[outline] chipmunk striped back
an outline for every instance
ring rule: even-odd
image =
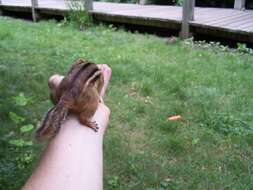
[[[102,72],[97,66],[97,65],[93,63],[88,61],[78,60],[71,68],[70,70],[61,82],[59,86],[56,90],[56,92],[52,98],[52,100],[56,105],[47,112],[40,126],[36,132],[36,137],[39,141],[45,138],[50,138],[56,135],[60,129],[62,123],[70,111],[72,106],[79,97],[82,96],[90,85],[95,85],[97,80],[103,80]],[[97,87],[100,94],[103,82],[101,82],[100,86]]]

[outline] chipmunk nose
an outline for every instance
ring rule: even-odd
[[[48,85],[50,89],[52,89],[58,86],[64,77],[64,76],[57,74],[52,75],[49,79],[48,84]]]

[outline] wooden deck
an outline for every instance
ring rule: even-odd
[[[180,30],[182,19],[182,8],[175,6],[140,5],[134,4],[106,3],[102,2],[93,2],[94,9],[91,12],[94,18],[103,21],[123,23],[141,25]],[[206,34],[214,36],[253,43],[253,10],[246,10],[244,11],[232,9],[214,8],[202,8],[196,7],[194,21],[190,22],[191,30],[194,34]],[[59,14],[65,14],[68,10],[68,3],[63,0],[39,0],[37,10],[42,13]],[[0,5],[0,9],[4,10],[25,11],[31,11],[31,0],[1,0],[2,4]]]

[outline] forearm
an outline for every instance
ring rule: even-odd
[[[103,153],[102,151],[103,137],[109,121],[110,110],[102,103],[100,103],[93,118],[97,122],[99,129],[97,133],[91,129],[81,125],[75,117],[71,116],[65,121],[56,137],[51,140],[46,149],[37,167],[22,189],[23,190],[99,190],[103,190]],[[111,68],[107,65],[98,65],[101,70],[102,70],[105,82],[100,95],[103,97],[104,95],[111,77]],[[59,85],[63,77],[56,74],[53,78],[52,76],[49,81],[52,85],[51,90]]]
[[[37,168],[24,187],[23,190],[53,190],[58,189],[65,190],[86,190],[84,189],[93,190],[102,190],[103,186],[103,159],[102,144],[105,127],[102,127],[97,133],[92,130],[91,129],[81,125],[75,118],[72,117],[63,124],[59,133],[49,144]],[[101,116],[101,120],[97,120],[99,126],[107,122]],[[99,109],[105,109],[101,105]]]

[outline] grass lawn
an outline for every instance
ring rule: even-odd
[[[110,126],[104,142],[105,189],[130,190],[199,189],[236,189],[240,190],[253,189],[253,56],[230,51],[224,52],[219,48],[212,47],[204,48],[192,46],[190,42],[179,42],[169,45],[162,39],[150,35],[134,34],[120,30],[116,31],[112,28],[100,26],[92,27],[84,32],[80,32],[69,26],[62,26],[53,22],[41,22],[36,24],[24,21],[0,17],[0,124],[0,189],[9,190],[14,190],[19,188],[30,173],[39,156],[43,146],[32,141],[32,125],[36,125],[51,104],[48,98],[47,78],[54,73],[64,74],[75,60],[80,57],[91,60],[97,63],[110,65],[113,71],[113,75],[109,90],[105,101],[111,109],[111,117]],[[178,121],[167,121],[168,116],[181,115],[183,119]]]

